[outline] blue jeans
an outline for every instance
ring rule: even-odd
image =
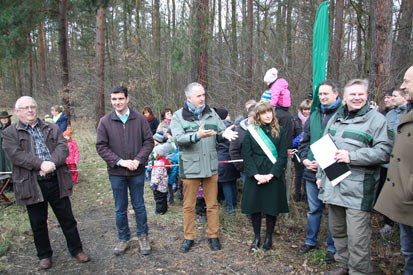
[[[235,208],[237,201],[237,191],[236,180],[233,181],[223,182],[222,183],[223,191],[225,199],[226,209],[227,211],[232,210]]]
[[[400,228],[400,233],[401,251],[405,258],[404,274],[407,275],[413,275],[413,227],[411,226],[406,225],[402,224],[399,224]]]
[[[245,185],[246,175],[246,173],[242,172],[240,172],[240,174],[243,186]]]
[[[307,198],[310,210],[307,214],[307,231],[305,244],[312,246],[318,246],[318,235],[320,227],[324,205],[322,201],[318,199],[319,190],[316,184],[310,181],[306,181],[306,188]],[[328,251],[335,252],[336,251],[330,230],[328,225],[328,237],[327,241]]]
[[[109,179],[111,183],[115,203],[116,223],[119,240],[126,241],[130,239],[130,231],[128,223],[127,211],[128,207],[128,187],[130,192],[131,202],[135,212],[136,224],[136,233],[138,237],[144,234],[148,234],[147,215],[143,197],[144,191],[145,172],[140,175],[136,176],[117,176],[109,175]]]

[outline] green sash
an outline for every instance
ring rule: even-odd
[[[260,127],[254,126],[256,125],[250,124],[247,129],[251,134],[254,139],[259,145],[269,159],[274,164],[276,163],[276,159],[278,155],[276,148],[272,142],[269,138]]]

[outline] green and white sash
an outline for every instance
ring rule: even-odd
[[[250,132],[252,136],[259,145],[269,159],[274,164],[276,163],[276,159],[278,155],[276,148],[272,142],[269,138],[260,127],[258,127],[253,124],[250,124],[247,129]]]

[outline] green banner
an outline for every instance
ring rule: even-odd
[[[311,110],[311,113],[319,103],[318,90],[318,85],[322,82],[326,80],[328,54],[329,26],[328,1],[324,1],[326,2],[321,3],[317,11],[313,34],[313,102]]]

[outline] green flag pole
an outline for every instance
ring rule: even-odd
[[[329,29],[329,20],[328,7],[329,1],[324,1],[326,2],[321,3],[317,11],[313,34],[313,90],[313,101],[311,109],[311,113],[320,103],[318,95],[318,85],[322,82],[326,80],[328,53]]]

